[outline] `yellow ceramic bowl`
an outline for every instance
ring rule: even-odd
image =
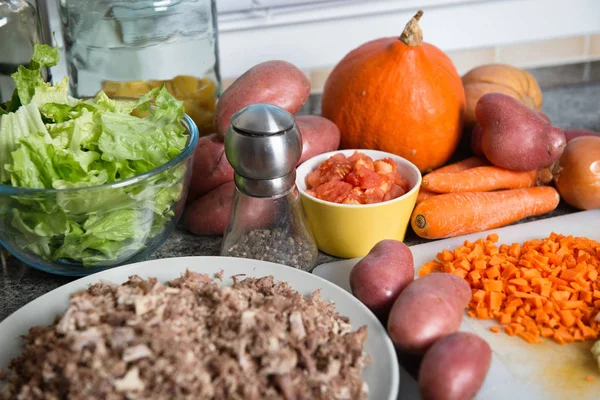
[[[351,258],[365,256],[375,244],[384,239],[392,239],[403,241],[417,197],[422,177],[417,167],[406,159],[387,152],[357,149],[359,150],[340,150],[318,155],[302,163],[297,169],[297,176],[296,181],[305,213],[314,235],[318,246],[321,251],[340,258]],[[363,153],[375,160],[386,158],[391,158],[397,163],[399,172],[409,183],[411,189],[405,194],[395,199],[380,203],[364,205],[353,205],[341,204],[320,200],[306,193],[306,176],[332,155],[341,153],[347,156],[351,155],[356,151]]]

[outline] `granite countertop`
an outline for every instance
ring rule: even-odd
[[[600,112],[598,112],[598,101],[600,97],[600,82],[591,81],[585,82],[577,81],[578,83],[546,88],[544,92],[544,109],[555,125],[564,128],[585,128],[600,131]],[[22,306],[45,293],[71,281],[75,278],[52,275],[28,267],[10,256],[7,260],[3,260],[0,275],[0,321]],[[173,234],[149,259],[200,255],[207,256],[218,255],[222,237],[201,237],[192,235],[180,227]],[[578,73],[575,66],[566,71],[562,69],[541,70],[535,75],[542,81],[556,82],[547,77],[557,73],[569,83],[573,82],[573,73]],[[552,217],[577,211],[562,202],[556,210],[541,217],[528,219],[520,222],[521,223],[536,219]],[[313,95],[301,113],[316,114],[320,111],[320,95]],[[405,241],[409,246],[426,242],[414,234],[409,228]],[[336,258],[320,253],[318,264],[336,260]],[[465,142],[457,153],[456,159],[465,155],[468,147]]]

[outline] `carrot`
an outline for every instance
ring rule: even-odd
[[[530,171],[526,172],[514,171],[494,166],[481,166],[457,172],[452,172],[429,174],[423,177],[421,187],[432,192],[439,193],[464,192],[478,192],[491,191],[503,189],[514,189],[532,187],[543,183],[539,178],[544,179],[545,173],[538,173],[538,171]]]
[[[437,193],[430,191],[426,189],[421,186],[419,190],[419,191],[417,199],[417,204],[428,198],[432,197],[437,195]]]
[[[439,168],[433,171],[426,175],[427,176],[434,175],[438,173],[454,173],[485,165],[489,165],[489,163],[486,159],[474,156],[473,156],[445,166]]]
[[[439,173],[453,173],[463,171],[468,169],[485,165],[489,165],[489,162],[483,158],[477,157],[474,156],[439,168],[433,171],[425,176],[430,176],[435,175]],[[437,193],[425,189],[422,184],[417,198],[417,204],[426,199],[437,195]]]
[[[451,237],[478,232],[503,226],[513,223],[527,217],[544,214],[557,208],[560,198],[558,193],[553,187],[544,186],[531,188],[507,190],[492,192],[477,192],[441,194],[423,201],[416,206],[411,217],[411,224],[413,229],[418,236],[428,239],[435,239]]]
[[[600,334],[600,302],[596,296],[600,296],[600,283],[597,279],[600,272],[600,242],[585,238],[579,238],[552,233],[548,238],[528,240],[522,244],[517,243],[497,245],[498,236],[493,234],[473,242],[466,241],[460,246],[452,250],[446,249],[438,254],[435,260],[427,262],[419,271],[419,276],[447,271],[451,265],[468,282],[472,289],[472,297],[467,309],[468,317],[480,319],[494,319],[502,326],[505,333],[533,344],[542,342],[542,338],[549,338],[560,344],[596,340]],[[489,329],[496,334],[500,331],[500,327],[494,326]]]

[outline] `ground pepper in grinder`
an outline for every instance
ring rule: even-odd
[[[295,181],[296,177],[295,167],[300,159],[302,148],[302,140],[292,115],[280,107],[268,104],[254,104],[244,108],[232,116],[230,125],[225,137],[225,150],[227,158],[235,171],[234,178],[236,189],[221,250],[221,255],[256,259],[274,262],[309,271],[316,265],[318,249],[311,231],[307,226]]]

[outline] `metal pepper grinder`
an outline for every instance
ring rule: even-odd
[[[302,153],[302,138],[292,115],[282,108],[268,104],[255,104],[243,108],[232,116],[230,125],[225,136],[225,151],[227,159],[235,171],[234,178],[236,189],[231,206],[227,229],[225,233],[220,255],[256,259],[274,262],[309,271],[316,265],[318,249],[311,231],[307,225],[296,185],[296,166]]]

